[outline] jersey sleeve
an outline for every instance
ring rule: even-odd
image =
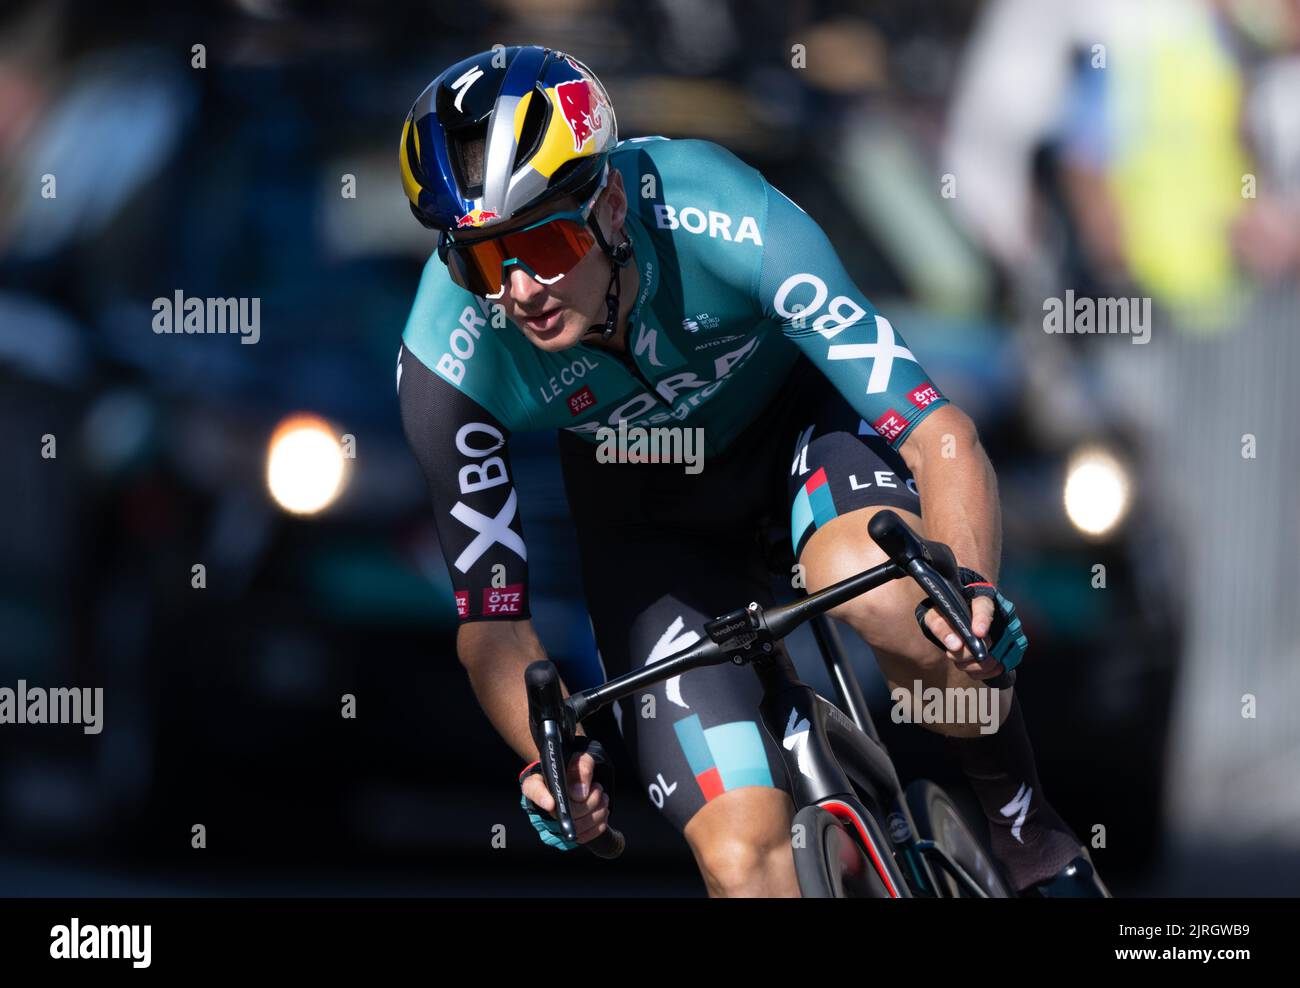
[[[527,554],[509,460],[508,431],[490,412],[427,367],[404,346],[399,353],[398,390],[401,417],[406,438],[425,475],[432,499],[437,533],[455,593],[457,612],[461,622],[528,619],[529,615]]]
[[[754,288],[764,315],[778,324],[784,334],[815,364],[866,422],[894,448],[899,448],[922,419],[947,401],[888,319],[879,313],[847,275],[831,243],[817,222],[763,179],[766,201],[764,248]]]

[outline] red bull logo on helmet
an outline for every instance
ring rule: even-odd
[[[555,88],[557,100],[563,116],[574,138],[574,152],[581,151],[594,134],[605,127],[607,104],[599,89],[586,80],[576,80],[559,83]]]
[[[457,228],[472,227],[478,227],[490,220],[499,218],[499,214],[491,210],[475,209],[459,218],[457,222]]]

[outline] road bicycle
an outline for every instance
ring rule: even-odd
[[[956,586],[957,566],[948,546],[919,538],[893,511],[881,510],[868,522],[869,533],[889,561],[793,602],[765,609],[756,602],[706,621],[702,640],[660,661],[564,699],[555,665],[547,659],[530,664],[525,674],[532,733],[564,838],[575,840],[564,769],[581,720],[615,701],[695,668],[729,662],[752,667],[762,683],[761,721],[781,751],[795,807],[791,839],[799,887],[804,897],[1010,897],[1012,893],[994,861],[948,795],[934,782],[919,778],[904,788],[878,733],[828,610],[896,579],[914,579],[980,662],[988,658],[987,646],[971,631],[969,613]],[[809,620],[838,697],[838,707],[801,682],[780,641]],[[626,846],[623,835],[611,827],[584,846],[600,857],[616,858]],[[984,682],[991,689],[1013,686],[1014,670]]]

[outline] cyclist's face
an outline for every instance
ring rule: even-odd
[[[561,351],[576,345],[593,324],[603,324],[606,312],[605,295],[610,273],[610,262],[596,245],[558,282],[547,285],[536,280],[518,265],[507,266],[506,290],[500,300],[507,317],[518,326],[532,345],[549,352]],[[610,180],[593,207],[593,213],[608,243],[618,243],[622,236],[613,237],[613,231],[620,229],[627,208],[620,174],[611,168]],[[522,216],[507,229],[514,229],[561,210],[578,208],[579,203],[564,200],[548,205],[532,216]]]

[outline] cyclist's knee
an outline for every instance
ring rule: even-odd
[[[847,624],[872,647],[878,658],[883,653],[889,653],[900,665],[905,665],[909,680],[916,675],[927,681],[944,679],[950,662],[945,653],[934,647],[924,636],[915,620],[915,610],[920,594],[910,583],[896,581],[847,602],[834,612],[834,616]]]
[[[792,897],[798,894],[788,833],[783,833],[773,842],[751,842],[738,838],[723,838],[704,846],[697,860],[710,895],[714,897],[741,898],[772,897]]]
[[[904,659],[925,678],[941,674],[947,657],[927,641],[916,624],[914,611],[923,594],[911,580],[896,580],[852,599],[831,611],[832,616],[846,623],[878,652],[887,651]],[[811,593],[884,562],[887,556],[868,536],[868,521],[880,508],[864,508],[834,518],[810,539],[801,556],[808,589]],[[926,531],[919,517],[899,509],[893,509],[920,535]]]
[[[906,662],[910,670],[926,679],[942,675],[949,663],[945,653],[934,647],[924,636],[915,620],[915,607],[920,594],[912,592],[914,588],[899,581],[848,602],[837,616],[869,643],[877,654],[886,651]]]
[[[718,897],[757,897],[798,895],[789,832],[792,804],[787,794],[776,788],[748,787],[724,794],[705,805],[687,825],[686,834],[710,895]]]

